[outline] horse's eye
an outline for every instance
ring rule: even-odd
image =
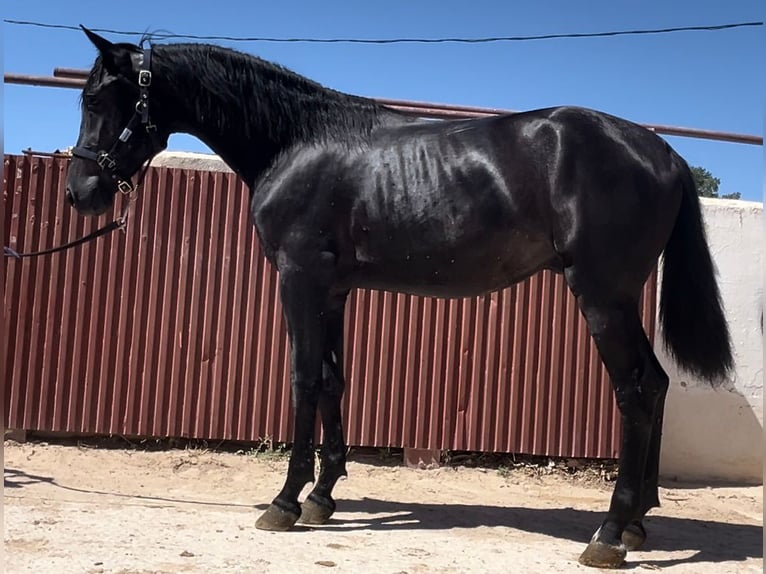
[[[95,110],[98,106],[98,99],[96,95],[91,93],[87,93],[89,94],[84,94],[83,99],[86,108],[90,110]]]

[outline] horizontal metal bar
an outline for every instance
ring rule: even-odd
[[[77,88],[82,88],[85,84],[85,80],[70,78],[61,78],[49,76],[45,76],[22,74],[5,73],[4,78],[4,82],[10,84],[54,87]]]
[[[61,67],[55,67],[53,73],[53,77],[65,78],[75,78],[86,79],[88,75],[88,70],[75,68]]]
[[[498,115],[519,113],[519,110],[438,104],[433,103],[380,98],[376,98],[377,102],[396,109],[424,117],[443,117],[460,118],[483,117]],[[759,145],[763,145],[763,136],[710,130],[657,124],[640,124],[646,128],[662,134],[713,140]]]
[[[375,98],[375,101],[381,104],[399,109],[402,108],[411,108],[414,110],[442,111],[457,112],[471,115],[468,117],[488,116],[518,113],[518,110],[472,106],[459,105],[414,101],[385,98]]]
[[[455,105],[382,98],[374,98],[378,103],[412,116],[437,119],[462,119],[519,113],[515,110]],[[763,145],[763,136],[744,134],[657,124],[641,124],[659,134],[753,145]],[[5,73],[5,83],[27,85],[74,88],[83,88],[88,71],[70,68],[54,68],[54,76],[40,76],[21,74]]]
[[[30,149],[22,150],[22,154],[26,156],[33,157],[42,157],[65,158],[71,158],[73,154],[66,152],[56,151],[52,152],[48,151],[40,151],[34,150]]]
[[[645,127],[661,134],[695,138],[748,144],[753,145],[763,145],[763,137],[750,134],[743,134],[702,129],[663,125],[647,124],[641,124]]]

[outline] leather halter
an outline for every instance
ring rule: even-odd
[[[120,165],[120,151],[130,140],[136,128],[143,127],[152,139],[157,130],[156,125],[151,122],[149,111],[149,89],[152,80],[151,65],[151,47],[143,48],[143,54],[138,75],[139,98],[135,105],[135,110],[127,124],[108,152],[101,151],[97,152],[83,147],[73,147],[72,156],[96,162],[102,170],[108,172],[117,182],[117,188],[121,193],[130,194],[137,190],[138,185],[131,182],[131,174],[126,173],[124,166]],[[144,168],[138,181],[142,180],[148,166],[148,163]]]

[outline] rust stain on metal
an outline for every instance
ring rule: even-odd
[[[109,235],[75,250],[5,265],[4,377],[7,427],[37,430],[218,439],[290,441],[291,419],[287,338],[278,295],[276,270],[265,260],[248,217],[248,190],[233,174],[152,167],[126,233]],[[356,291],[347,304],[345,370],[348,378],[344,406],[348,444],[357,445],[508,452],[577,457],[616,457],[619,452],[620,422],[607,377],[563,277],[545,271],[516,286],[481,297],[456,300],[421,298],[385,292]],[[63,201],[67,160],[61,157],[5,156],[4,242],[16,250],[35,250],[78,237],[107,221],[81,218]],[[656,278],[653,273],[642,294],[642,319],[651,337],[655,328]]]

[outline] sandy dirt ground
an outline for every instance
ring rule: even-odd
[[[578,565],[577,557],[601,520],[613,485],[559,473],[469,468],[412,469],[383,463],[380,457],[359,456],[349,464],[349,478],[337,485],[338,512],[329,524],[279,534],[255,530],[255,519],[281,486],[287,462],[282,458],[191,449],[150,452],[138,450],[5,442],[4,501],[6,573],[290,573],[561,573],[598,571]],[[675,487],[662,489],[663,508],[654,510],[646,523],[650,538],[644,551],[630,553],[623,569],[640,572],[658,570],[670,573],[753,573],[762,571],[762,487]]]

